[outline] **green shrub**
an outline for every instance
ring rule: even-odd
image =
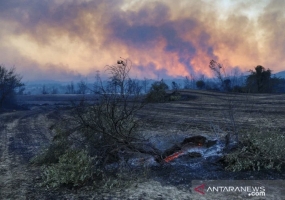
[[[285,135],[278,131],[262,130],[252,130],[245,133],[241,135],[241,146],[235,151],[226,155],[225,157],[225,161],[227,165],[226,169],[232,171],[251,170],[270,169],[274,169],[281,170],[281,168],[285,163],[285,149],[283,148],[285,144]]]
[[[156,81],[158,82],[153,83],[148,94],[147,95],[147,101],[150,102],[165,102],[166,100],[166,95],[167,95],[166,91],[168,88],[167,84],[162,80],[160,81]]]
[[[167,93],[165,96],[165,101],[178,101],[183,99],[180,92],[176,91],[171,92],[173,93]]]
[[[181,95],[170,95],[169,97],[169,101],[177,101],[181,100]]]
[[[99,177],[100,173],[100,170],[96,169],[95,173],[92,166],[97,166],[96,159],[92,158],[88,155],[86,151],[82,150],[81,151],[75,150],[69,150],[64,154],[59,157],[59,162],[48,166],[43,166],[43,178],[44,180],[43,185],[51,187],[58,187],[63,185],[72,186],[70,187],[81,186],[86,185],[90,181],[91,181],[95,174]]]

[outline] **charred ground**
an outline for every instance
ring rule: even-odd
[[[29,96],[19,96],[18,103],[26,108],[25,110],[11,110],[0,114],[0,150],[1,156],[0,177],[0,196],[4,199],[58,199],[83,198],[88,199],[119,198],[142,199],[154,196],[158,198],[175,198],[186,199],[191,196],[189,187],[192,179],[285,179],[285,172],[268,171],[254,172],[225,172],[220,166],[212,167],[216,164],[203,163],[199,166],[214,172],[209,173],[201,172],[191,172],[185,167],[176,168],[168,164],[162,168],[156,167],[151,169],[147,179],[139,181],[128,188],[120,189],[116,191],[100,192],[89,191],[85,188],[76,191],[65,188],[55,190],[47,189],[37,185],[41,182],[40,167],[29,164],[30,159],[51,143],[53,136],[53,126],[58,122],[60,115],[64,115],[66,110],[70,109],[71,101],[79,103],[83,98],[90,100],[96,100],[97,96],[85,95],[33,95]],[[218,137],[223,139],[232,126],[230,118],[234,115],[236,126],[242,129],[249,129],[253,127],[260,127],[268,129],[280,129],[284,134],[285,126],[285,95],[261,94],[229,94],[204,91],[188,90],[179,92],[188,97],[188,100],[148,104],[139,112],[138,117],[147,122],[140,130],[140,134],[146,136],[161,149],[167,149],[193,135],[202,135],[213,138]],[[234,111],[232,116],[229,111]],[[191,159],[183,157],[184,160]],[[172,195],[168,196],[171,190]]]

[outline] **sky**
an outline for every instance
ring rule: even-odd
[[[79,78],[89,77],[91,81],[98,70],[103,77],[106,72],[106,65],[114,65],[120,57],[127,59],[132,66],[130,77],[159,79],[164,78],[178,78],[192,75],[197,76],[204,75],[211,78],[213,74],[209,68],[209,62],[213,59],[222,64],[228,73],[234,70],[243,72],[252,69],[259,64],[276,72],[285,70],[285,38],[284,34],[285,20],[285,0],[190,0],[162,0],[158,1],[148,0],[0,0],[0,64],[8,68],[15,67],[17,72],[23,76],[23,80],[51,80],[64,81]]]

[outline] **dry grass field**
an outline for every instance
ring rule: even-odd
[[[186,132],[190,134],[204,133],[207,134],[214,134],[213,127],[219,128],[221,132],[223,132],[232,125],[232,117],[233,117],[238,128],[249,128],[253,127],[270,128],[277,128],[285,131],[285,95],[263,94],[229,94],[205,91],[190,90],[185,92],[185,90],[180,94],[189,96],[189,100],[185,101],[179,101],[157,104],[148,104],[141,113],[142,117],[152,117],[149,121],[151,125],[150,128],[164,128],[167,130],[174,130],[177,132]]]
[[[78,190],[70,190],[66,188],[62,188],[55,190],[38,186],[41,181],[40,168],[30,164],[29,160],[50,143],[54,134],[52,130],[53,125],[58,122],[60,115],[64,113],[71,97],[67,95],[39,95],[37,96],[23,96],[18,99],[20,104],[28,105],[28,109],[8,111],[0,114],[0,199],[7,199],[132,199],[191,199],[190,184],[191,178],[200,179],[206,178],[213,179],[285,179],[285,172],[278,173],[273,171],[261,172],[224,172],[220,169],[201,163],[200,167],[209,168],[199,174],[196,170],[190,173],[186,167],[182,167],[178,170],[170,166],[158,169],[153,169],[145,178],[131,184],[127,187],[102,192],[89,190],[89,187]],[[265,129],[278,129],[285,133],[285,95],[265,94],[228,94],[215,92],[192,90],[181,91],[182,96],[188,97],[186,100],[155,104],[148,104],[139,112],[138,117],[145,121],[144,126],[140,128],[140,133],[155,143],[158,148],[165,149],[189,136],[198,135],[205,135],[210,138],[216,138],[223,139],[227,132],[233,128],[233,118],[236,128],[245,130],[253,127]],[[73,100],[79,101],[81,97],[72,96]],[[96,97],[86,96],[91,100]],[[206,170],[211,171],[207,177]]]

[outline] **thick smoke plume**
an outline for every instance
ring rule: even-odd
[[[174,77],[205,74],[207,76],[212,76],[208,66],[210,60],[214,59],[227,66],[227,70],[234,68],[245,70],[253,69],[256,65],[262,65],[277,72],[283,70],[285,65],[285,39],[283,35],[285,24],[285,2],[281,0],[223,1],[206,0],[200,1],[175,1],[169,0],[157,1],[145,0],[141,1],[133,0],[71,0],[12,0],[6,1],[2,0],[0,4],[0,63],[10,67],[15,66],[25,79],[30,80],[39,78],[52,79],[67,79],[76,76],[89,76],[95,74],[96,70],[104,71],[104,66],[115,63],[119,57],[130,59],[133,65],[132,76],[140,78]]]

